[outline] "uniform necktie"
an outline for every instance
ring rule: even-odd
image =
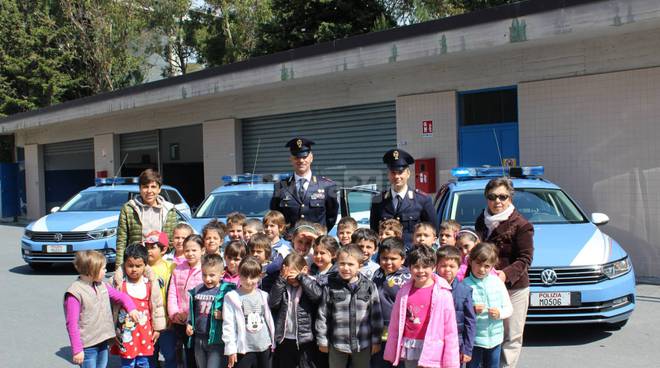
[[[398,213],[401,207],[403,200],[402,196],[397,194],[396,199],[397,197],[397,202],[395,210]]]
[[[305,184],[307,180],[304,178],[300,178],[299,181],[298,195],[300,200],[301,200],[304,198],[305,194],[305,189],[304,184]]]

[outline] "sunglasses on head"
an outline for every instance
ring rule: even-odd
[[[505,201],[511,197],[507,194],[502,194],[498,195],[496,194],[490,193],[486,195],[486,198],[491,201],[496,201],[494,200],[498,199],[501,201]]]

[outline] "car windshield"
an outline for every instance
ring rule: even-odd
[[[72,211],[119,211],[124,204],[130,199],[131,192],[127,191],[86,191],[77,194],[63,205],[60,209],[59,212]]]
[[[199,209],[194,216],[196,218],[206,218],[225,217],[232,212],[239,212],[244,214],[248,217],[263,217],[269,209],[270,202],[272,195],[272,191],[263,190],[261,191],[231,191],[216,193],[212,193],[201,205]]]
[[[588,221],[581,212],[563,191],[556,189],[532,188],[516,188],[513,200],[514,206],[526,219],[535,224],[552,224],[583,223]],[[481,189],[472,191],[466,191],[454,192],[451,200],[449,218],[454,219],[462,225],[473,226],[477,218],[486,206],[486,200]]]

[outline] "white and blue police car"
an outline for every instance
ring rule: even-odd
[[[455,179],[444,185],[436,195],[435,203],[440,220],[454,219],[464,226],[473,227],[476,220],[486,206],[483,191],[490,178],[506,175],[511,177],[515,190],[513,202],[517,210],[534,225],[534,257],[529,272],[531,286],[527,324],[554,324],[601,323],[615,329],[624,326],[635,307],[635,277],[631,260],[623,248],[613,239],[601,231],[597,226],[606,224],[610,219],[603,213],[592,213],[589,218],[570,197],[558,186],[542,177],[544,170],[542,166],[516,168],[491,167],[487,168],[456,168],[451,171]]]
[[[274,183],[279,180],[286,180],[291,174],[257,175],[246,174],[242,175],[223,175],[222,180],[225,184],[216,188],[206,197],[192,217],[188,221],[197,233],[201,233],[204,226],[214,218],[225,223],[227,215],[233,212],[240,212],[248,218],[256,218],[261,219],[268,212],[274,189]]]
[[[115,263],[116,230],[121,207],[130,199],[139,194],[138,178],[98,178],[93,186],[79,192],[60,207],[54,207],[49,214],[27,225],[21,241],[21,250],[24,261],[34,269],[44,269],[55,263],[72,263],[77,250],[98,250],[105,254],[108,264]],[[184,215],[190,215],[190,208],[177,189],[163,184],[160,196],[173,203],[179,214],[180,219],[184,219]]]

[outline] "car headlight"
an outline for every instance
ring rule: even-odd
[[[27,239],[31,240],[34,234],[34,232],[30,230],[25,229],[23,237]]]
[[[95,240],[110,237],[116,235],[116,228],[106,228],[108,229],[97,230],[91,231],[87,233],[90,238]]]
[[[631,270],[632,266],[629,257],[626,256],[625,258],[609,263],[603,265],[602,269],[604,274],[611,279],[621,276],[627,273]]]

